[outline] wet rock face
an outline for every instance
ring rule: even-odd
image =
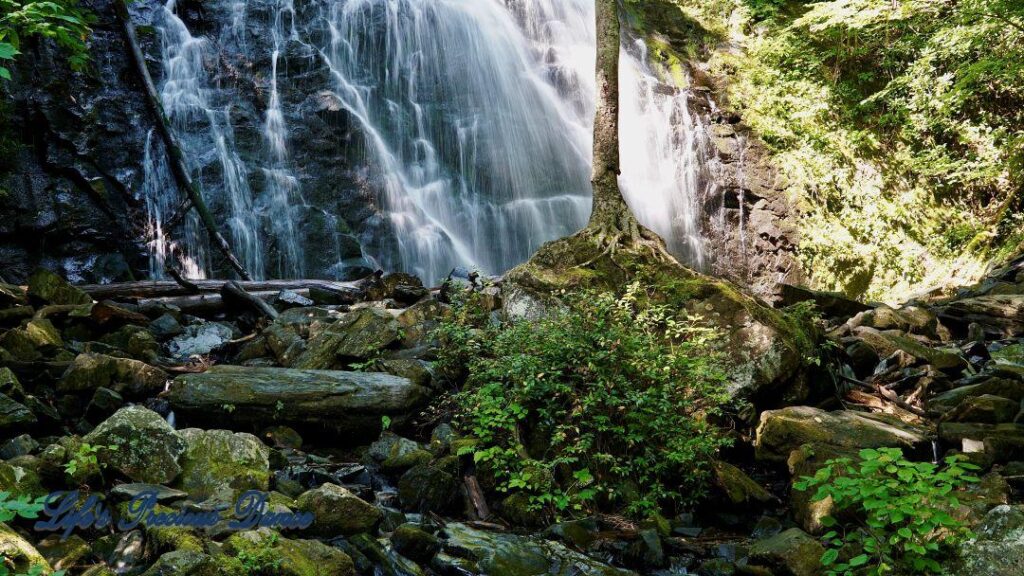
[[[796,209],[787,197],[788,183],[769,162],[763,146],[737,116],[706,111],[702,113],[710,120],[709,135],[712,146],[709,170],[712,186],[704,199],[703,233],[711,250],[710,272],[717,276],[724,276],[750,288],[754,293],[771,301],[776,299],[776,288],[778,283],[800,283],[804,278],[796,253],[799,240]]]
[[[130,57],[114,18],[110,0],[87,1],[99,18],[89,42],[93,56],[88,72],[72,73],[67,69],[64,55],[50,44],[34,42],[23,48],[12,71],[13,79],[0,87],[3,101],[0,117],[0,137],[4,142],[0,163],[0,265],[5,281],[22,283],[38,265],[60,271],[71,280],[95,282],[132,279],[147,268],[147,258],[136,229],[144,220],[139,219],[143,148],[147,132],[154,126],[136,82],[124,80],[132,78]]]

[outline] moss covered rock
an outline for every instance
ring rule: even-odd
[[[900,447],[912,449],[920,449],[929,443],[929,436],[926,430],[906,424],[891,416],[850,411],[840,411],[828,412],[808,406],[795,406],[777,410],[762,412],[755,443],[757,459],[780,462],[785,462],[792,451],[806,444],[831,446],[850,449],[888,447]]]
[[[375,531],[382,518],[382,513],[378,508],[364,501],[346,488],[328,483],[300,495],[296,500],[297,510],[314,514],[314,520],[308,531],[312,534],[327,537]]]
[[[184,575],[195,576],[226,576],[219,564],[213,557],[199,552],[183,550],[164,553],[142,576],[180,576]],[[231,576],[243,576],[238,572],[234,573],[226,572]]]
[[[181,472],[179,460],[187,448],[185,440],[158,414],[140,406],[131,406],[119,410],[85,437],[84,441],[94,446],[116,446],[115,450],[100,450],[99,457],[101,462],[133,480],[140,482],[162,484],[172,482]]]
[[[236,490],[268,490],[270,474],[269,465],[269,449],[255,436],[245,433],[235,433],[224,430],[205,430],[190,428],[177,432],[186,441],[187,449],[180,460],[182,471],[177,480],[177,486],[188,493],[194,499],[201,500],[211,495],[220,486],[227,485]]]
[[[397,552],[403,556],[421,564],[428,563],[437,553],[441,547],[441,541],[435,536],[413,524],[403,524],[394,530],[391,536],[391,542]]]
[[[276,574],[280,576],[354,576],[355,569],[351,558],[340,550],[314,540],[293,540],[280,537],[276,532],[263,528],[258,530],[240,532],[229,537],[224,546],[225,553],[240,561],[248,570],[241,574],[261,573]]]
[[[653,300],[682,312],[720,330],[727,339],[726,349],[730,355],[730,392],[737,397],[756,399],[788,391],[795,380],[801,378],[804,361],[813,353],[819,335],[811,324],[769,307],[762,302],[743,293],[729,282],[712,278],[686,268],[673,261],[656,258],[647,246],[609,251],[584,233],[544,244],[529,261],[509,271],[502,285],[502,297],[505,314],[512,316],[529,317],[544,313],[544,309],[558,303],[552,296],[563,290],[571,291],[585,289],[615,291],[635,280],[654,289]],[[786,399],[794,402],[803,401],[806,394],[800,387],[793,387],[800,391],[796,397]]]
[[[7,395],[0,393],[0,430],[8,434],[17,432],[36,423],[38,418],[24,405],[16,401]]]
[[[441,512],[449,508],[456,499],[458,488],[457,481],[454,475],[440,467],[432,464],[419,464],[408,470],[400,479],[398,485],[398,490],[401,501],[405,506],[416,510]]]
[[[749,564],[770,569],[772,573],[782,576],[817,576],[822,573],[822,567],[820,561],[824,549],[818,541],[798,528],[791,528],[772,537],[757,541],[752,545],[749,551]]]
[[[293,367],[307,369],[328,369],[342,367],[346,361],[370,358],[399,339],[399,324],[392,315],[385,311],[375,308],[362,308],[345,315],[334,323],[314,326],[310,330],[311,336],[306,346],[306,350],[295,360]]]
[[[106,387],[126,396],[135,397],[152,396],[162,391],[169,379],[168,374],[162,370],[136,360],[93,353],[84,353],[78,355],[56,386],[60,392],[69,393],[93,390],[99,387]]]
[[[27,296],[33,302],[39,304],[51,304],[76,305],[91,304],[93,301],[91,297],[83,291],[73,286],[60,276],[50,271],[43,269],[37,269],[28,279],[28,285]]]

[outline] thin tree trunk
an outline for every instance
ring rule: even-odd
[[[130,48],[136,69],[142,83],[150,107],[156,119],[156,125],[167,150],[168,158],[175,179],[188,196],[208,234],[209,238],[243,280],[251,280],[251,277],[232,252],[228,243],[217,229],[216,223],[185,165],[181,151],[169,126],[157,91],[145,61],[144,55],[139,45],[135,29],[130,17],[125,0],[115,0],[114,5],[118,17],[122,22],[127,42]]]
[[[635,221],[619,189],[618,178],[620,171],[619,126],[619,69],[620,29],[618,0],[596,0],[596,101],[593,138],[593,170],[592,174],[593,206],[589,227],[609,228],[625,231],[635,228]]]

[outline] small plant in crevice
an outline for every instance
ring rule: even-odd
[[[64,465],[65,474],[72,478],[79,472],[85,470],[93,470],[97,472],[101,472],[101,466],[98,459],[99,452],[103,450],[112,451],[118,450],[118,446],[114,445],[106,446],[83,443],[78,446]]]
[[[793,486],[799,491],[816,490],[811,499],[816,502],[832,498],[835,515],[825,517],[821,523],[830,530],[822,537],[827,548],[820,561],[829,576],[908,574],[936,574],[942,571],[941,561],[955,545],[971,537],[970,531],[953,514],[960,505],[957,494],[969,484],[980,480],[971,473],[979,468],[955,456],[946,458],[942,465],[907,460],[899,448],[861,449],[857,462],[851,458],[832,458],[812,476],[804,476]]]
[[[27,495],[18,496],[13,498],[11,493],[6,491],[0,491],[0,522],[6,523],[17,518],[23,518],[32,520],[38,518],[44,507],[46,496],[41,496],[34,499]],[[0,558],[0,576],[64,576],[64,570],[46,572],[41,566],[34,566],[23,572],[15,571],[14,562],[5,555]]]
[[[676,505],[689,505],[703,497],[715,453],[728,441],[708,421],[727,400],[722,354],[718,351],[718,334],[677,310],[651,303],[650,294],[636,282],[619,295],[591,291],[560,295],[565,306],[537,321],[498,322],[477,305],[472,292],[457,300],[435,334],[440,344],[440,366],[450,374],[460,374],[466,381],[454,398],[456,426],[474,439],[459,450],[473,457],[479,468],[492,476],[497,492],[526,495],[529,509],[554,517],[606,510],[640,517]]]

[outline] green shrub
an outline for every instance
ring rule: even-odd
[[[892,574],[925,574],[942,572],[939,560],[948,552],[950,546],[970,537],[968,529],[950,513],[960,505],[955,492],[978,479],[969,472],[978,468],[955,457],[946,458],[945,465],[908,461],[899,448],[861,449],[859,463],[850,458],[831,459],[812,477],[804,477],[794,485],[797,490],[818,489],[811,499],[818,502],[831,496],[837,517],[827,516],[821,524],[831,529],[823,537],[828,548],[821,560],[829,576],[861,574],[879,575]]]
[[[605,508],[641,516],[671,505],[692,503],[703,495],[712,457],[726,441],[707,420],[726,401],[722,356],[715,350],[716,333],[664,306],[652,305],[638,284],[631,285],[622,296],[591,292],[563,295],[564,308],[539,321],[495,322],[474,303],[472,294],[454,307],[437,332],[441,347],[440,365],[450,372],[462,371],[466,384],[455,397],[457,426],[477,441],[461,449],[492,474],[498,491],[529,496],[530,509],[556,516]]]

